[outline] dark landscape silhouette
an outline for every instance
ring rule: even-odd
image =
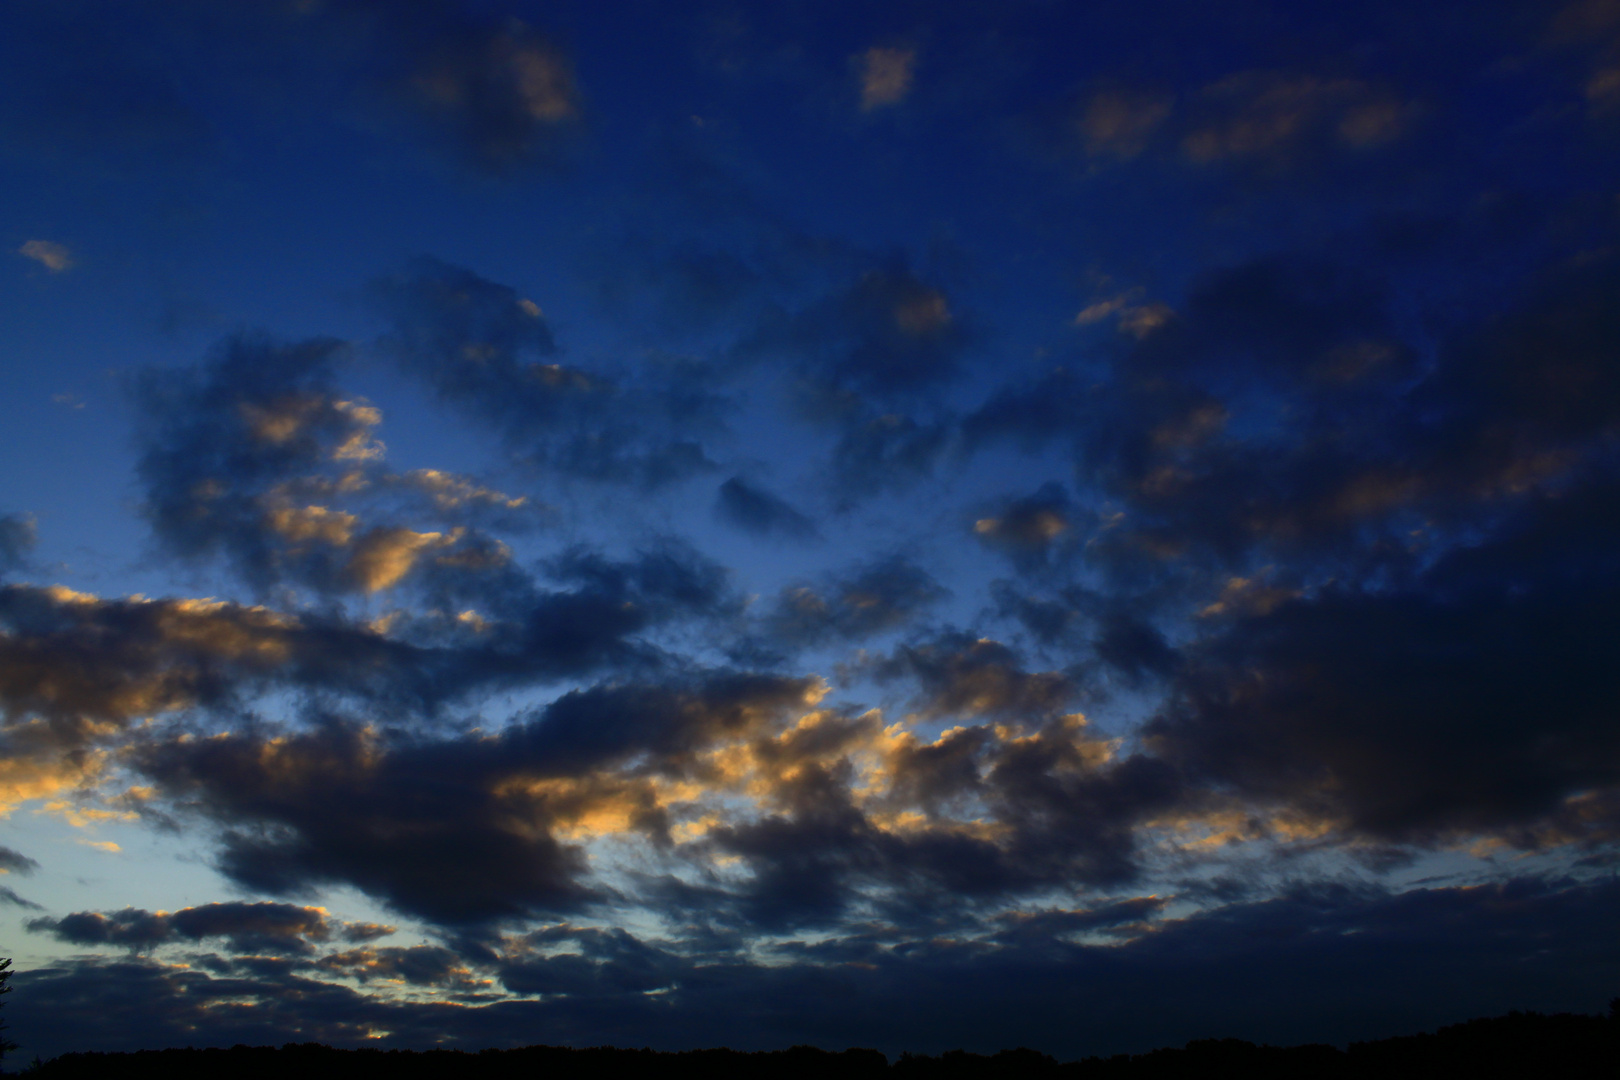
[[[70,1053],[30,1066],[23,1074],[41,1080],[75,1080],[82,1077],[175,1078],[205,1077],[260,1078],[339,1076],[356,1080],[373,1077],[540,1077],[567,1080],[623,1075],[739,1080],[820,1080],[1015,1080],[1120,1080],[1142,1078],[1367,1078],[1392,1076],[1594,1078],[1620,1076],[1620,998],[1616,998],[1605,1016],[1519,1012],[1443,1027],[1435,1032],[1352,1043],[1345,1049],[1323,1044],[1277,1047],[1231,1038],[1195,1040],[1182,1047],[1065,1062],[1023,1046],[989,1056],[957,1050],[935,1056],[904,1053],[892,1063],[878,1050],[854,1048],[833,1052],[806,1045],[773,1052],[740,1052],[724,1048],[671,1052],[627,1048],[534,1046],[479,1051],[338,1049],[312,1042],[278,1047],[186,1048],[117,1053]]]

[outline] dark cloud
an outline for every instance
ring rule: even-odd
[[[459,5],[416,5],[402,10],[393,5],[365,5],[389,13],[384,22],[400,30],[411,67],[398,85],[398,92],[428,124],[442,132],[472,166],[500,176],[534,164],[556,165],[569,137],[582,121],[582,105],[571,62],[551,40],[516,19],[497,26],[481,26],[468,19]]]
[[[1182,314],[1121,350],[1110,381],[1096,383],[1066,370],[991,399],[965,423],[968,441],[1069,439],[1082,472],[1125,512],[1088,540],[1088,556],[1119,575],[1145,581],[1165,566],[1245,569],[1258,560],[1332,554],[1368,560],[1398,555],[1402,530],[1488,518],[1528,492],[1551,490],[1579,465],[1604,456],[1620,415],[1609,356],[1620,336],[1614,317],[1615,269],[1604,257],[1541,275],[1507,313],[1456,322],[1426,366],[1406,342],[1391,277],[1357,269],[1345,262],[1273,257],[1208,276],[1191,291]]]
[[[444,946],[422,945],[412,947],[368,948],[330,954],[320,959],[316,965],[318,969],[354,978],[363,983],[376,979],[404,982],[412,986],[470,989],[481,984],[471,979],[471,970],[459,954]]]
[[[583,591],[634,598],[643,606],[668,605],[674,609],[695,613],[717,614],[731,603],[727,572],[723,566],[684,544],[673,540],[651,546],[629,560],[613,560],[586,548],[574,547],[550,561],[549,572],[557,580],[580,585]]]
[[[790,586],[780,594],[763,620],[769,643],[791,648],[804,647],[831,640],[860,640],[904,625],[949,592],[925,571],[900,555],[854,569],[846,575],[831,577],[817,585]]]
[[[951,442],[954,427],[947,421],[922,420],[897,413],[873,414],[863,410],[851,410],[843,419],[839,435],[832,454],[830,479],[841,509],[848,509],[858,501],[888,492],[901,492],[930,475]]]
[[[74,1050],[196,1045],[218,1039],[221,1045],[284,1043],[292,1032],[300,1032],[299,1038],[339,1045],[361,1045],[380,1016],[373,1002],[346,986],[301,978],[263,967],[257,977],[213,977],[198,968],[185,968],[134,957],[124,960],[55,964],[29,973],[38,988],[39,1020],[30,1019],[31,1052],[47,1055]]]
[[[223,872],[246,887],[286,895],[327,883],[351,884],[406,913],[447,926],[471,927],[540,913],[575,911],[608,895],[591,881],[583,850],[554,836],[602,811],[657,841],[669,826],[650,777],[691,773],[695,751],[728,734],[746,734],[804,700],[810,686],[803,680],[719,674],[686,688],[626,685],[573,692],[500,735],[389,740],[369,729],[339,723],[274,739],[246,733],[148,743],[135,749],[134,761],[171,801],[216,823],[221,830]]]
[[[725,405],[712,386],[713,375],[701,367],[675,362],[653,367],[632,383],[545,360],[557,351],[549,326],[537,306],[511,290],[458,267],[422,258],[406,273],[374,283],[373,294],[393,325],[382,346],[407,371],[426,381],[445,401],[500,432],[518,456],[581,478],[656,487],[715,468],[694,436],[717,430]]]
[[[1005,928],[1002,935],[1007,941],[1027,941],[1036,944],[1061,935],[1105,931],[1111,931],[1130,936],[1140,933],[1144,926],[1160,916],[1169,903],[1168,897],[1146,896],[1122,900],[1091,909],[1015,912],[1002,920]]]
[[[212,600],[102,599],[58,587],[0,586],[0,748],[13,782],[43,793],[94,786],[105,763],[98,749],[133,738],[131,720],[202,710],[217,718],[269,694],[291,692],[308,704],[342,699],[386,708],[392,724],[427,725],[446,703],[493,690],[577,677],[609,666],[624,675],[665,669],[669,658],[645,636],[692,619],[731,619],[736,607],[721,569],[678,545],[662,545],[621,561],[576,548],[555,561],[550,570],[575,588],[546,591],[524,576],[498,578],[505,595],[478,594],[483,617],[416,615],[386,629],[331,612],[285,612]]]
[[[1016,621],[1042,648],[1061,650],[1063,655],[1079,657],[1069,670],[1069,677],[1082,684],[1088,695],[1101,698],[1113,683],[1139,689],[1152,680],[1173,673],[1180,657],[1158,624],[1158,612],[1167,602],[1151,588],[1116,595],[1072,583],[1047,593],[1029,593],[1012,581],[993,582],[991,592],[997,616]],[[1261,580],[1231,579],[1222,599],[1205,611],[1220,606],[1264,606],[1295,593]]]
[[[382,413],[362,400],[346,400],[334,386],[334,368],[345,347],[331,340],[286,345],[239,335],[222,343],[207,364],[193,370],[145,372],[135,387],[143,418],[139,471],[147,490],[146,513],[161,544],[182,559],[221,555],[261,592],[281,583],[302,585],[322,593],[375,592],[431,577],[442,586],[453,579],[499,578],[508,568],[510,554],[502,543],[475,526],[480,523],[523,530],[545,509],[453,474],[423,469],[395,475],[382,464],[384,448],[374,437]]]
[[[797,363],[802,373],[819,390],[888,402],[938,386],[959,375],[961,354],[970,338],[942,290],[919,278],[904,262],[867,269],[855,282],[801,312],[768,321],[743,348],[748,352],[785,357]]]
[[[993,512],[974,521],[974,532],[982,543],[1003,553],[1021,570],[1030,571],[1045,565],[1053,551],[1059,547],[1071,532],[1078,509],[1072,505],[1062,485],[1050,481],[1031,495],[1007,501]]]
[[[0,576],[13,573],[26,567],[36,540],[36,529],[34,521],[31,517],[13,514],[0,515]]]
[[[780,498],[750,483],[739,476],[734,476],[719,487],[715,510],[720,519],[743,531],[762,537],[778,536],[802,541],[817,537],[818,533],[813,522]]]
[[[616,898],[591,872],[578,841],[599,832],[635,837],[702,870],[713,858],[740,859],[741,883],[707,890],[708,918],[767,927],[829,924],[857,904],[874,902],[913,912],[940,888],[963,896],[1003,897],[1053,885],[1110,884],[1134,879],[1140,826],[1148,818],[1197,803],[1164,764],[1141,756],[1120,758],[1076,716],[1055,715],[1070,691],[1060,676],[1024,674],[1004,648],[960,644],[959,656],[913,648],[905,665],[921,678],[937,712],[998,716],[994,726],[956,728],[931,744],[883,727],[879,719],[813,708],[823,691],[816,680],[717,672],[692,680],[610,684],[568,693],[527,720],[498,733],[432,738],[331,721],[316,730],[147,739],[130,747],[127,763],[157,789],[152,803],[218,828],[221,870],[246,888],[288,895],[328,884],[351,884],[400,911],[446,927],[482,932],[495,923],[584,910]],[[731,791],[748,791],[758,815],[709,813]]]
[[[1529,500],[1502,530],[1474,545],[1451,550],[1406,583],[1382,587],[1335,584],[1266,609],[1238,614],[1193,650],[1167,711],[1149,728],[1153,746],[1186,768],[1253,798],[1275,801],[1381,839],[1422,841],[1447,836],[1493,834],[1525,847],[1614,836],[1620,750],[1605,702],[1616,692],[1610,643],[1616,640],[1620,576],[1606,540],[1620,519],[1620,488],[1609,481]]]
[[[643,942],[621,929],[596,930],[565,925],[528,934],[522,943],[528,948],[510,958],[500,969],[501,982],[510,991],[523,994],[564,994],[575,999],[633,999],[645,993],[671,987],[691,972],[689,961]]]
[[[491,790],[502,773],[475,742],[465,747],[428,745],[387,753],[363,730],[335,726],[272,743],[245,734],[141,747],[139,767],[172,798],[190,803],[224,828],[220,870],[244,886],[274,895],[307,892],[315,885],[342,882],[377,896],[403,912],[450,925],[471,924],[543,910],[571,910],[594,896],[577,881],[587,869],[581,852],[519,822],[512,813],[531,799]]]
[[[179,557],[227,554],[249,580],[263,589],[285,575],[310,579],[337,588],[355,519],[320,507],[299,507],[278,490],[288,480],[323,473],[323,467],[348,449],[355,461],[369,453],[371,415],[333,395],[333,365],[344,348],[338,341],[318,340],[288,346],[243,336],[222,342],[205,368],[147,372],[136,382],[136,398],[144,419],[138,470],[147,491],[146,512],[158,539]]]
[[[46,918],[30,920],[28,927],[32,932],[46,932],[64,941],[80,944],[125,946],[137,950],[165,943],[169,938],[171,930],[162,917],[143,910],[128,908],[109,916],[91,912],[71,914],[60,919]]]
[[[928,78],[902,110],[813,132],[801,122],[869,34],[837,44],[728,14],[698,32],[730,44],[682,51],[680,19],[638,18],[678,47],[650,47],[604,109],[670,86],[657,114],[623,125],[582,177],[556,179],[551,249],[563,266],[587,245],[618,313],[570,354],[535,300],[465,268],[423,258],[371,287],[384,394],[404,373],[498,444],[523,474],[677,524],[703,512],[763,540],[814,540],[823,524],[760,483],[807,450],[847,543],[891,541],[818,577],[787,569],[751,607],[723,565],[674,537],[568,547],[520,564],[507,542],[555,513],[480,478],[385,464],[379,410],[343,391],[349,347],[235,335],[198,366],[136,376],[139,501],[162,557],[233,574],[259,602],[95,597],[62,587],[0,586],[0,766],[15,801],[104,807],[195,834],[235,888],[284,898],[352,888],[440,936],[432,944],[380,945],[393,927],[342,923],[286,902],[27,916],[54,940],[130,959],[63,962],[28,976],[30,1038],[125,1040],[492,1042],[878,1041],[915,1051],[975,1039],[1105,1051],[1193,1037],[1336,1038],[1507,1007],[1592,1004],[1613,993],[1612,881],[1620,822],[1620,742],[1612,728],[1620,594],[1620,291],[1605,117],[1614,59],[1533,36],[1553,16],[1445,6],[1456,33],[1392,60],[1393,27],[1434,27],[1434,15],[1306,16],[1275,4],[1241,23],[1173,3],[1158,36],[1122,7],[1048,22],[931,13],[914,41]],[[402,163],[386,153],[358,172],[301,144],[312,113],[353,112],[360,83],[478,172],[508,177],[560,165],[585,112],[567,53],[498,3],[354,0],[233,7],[187,0],[148,27],[112,5],[74,1],[0,19],[40,47],[0,75],[1,134],[26,158],[198,161],[230,120],[230,168],[321,162],[336,206]],[[1061,110],[1084,171],[1055,181],[992,154],[1039,108]],[[1470,886],[1394,892],[1322,881],[1345,866],[1373,878],[1470,850]],[[933,561],[881,554],[922,520],[970,555],[957,611]],[[366,212],[401,220],[430,196],[475,240],[494,203],[463,213],[404,174]],[[1486,96],[1429,92],[1458,53],[1490,53]],[[800,219],[828,232],[938,240],[925,260],[807,235]],[[29,567],[32,520],[0,515],[0,575]],[[1507,879],[1505,847],[1595,881]],[[725,460],[728,417],[768,400],[740,431],[778,443]],[[973,485],[931,484],[950,451],[1036,455],[957,458]],[[240,118],[248,85],[278,112],[274,132]],[[873,184],[906,198],[894,215],[846,201]],[[584,42],[612,41],[613,16],[570,14]],[[140,255],[184,263],[185,227]],[[142,960],[158,948],[186,952],[187,970]],[[777,178],[755,191],[714,162]],[[31,280],[43,290],[92,285],[82,274]],[[1061,88],[1095,68],[1077,109]],[[675,92],[696,62],[703,92]],[[568,537],[602,533],[588,510]],[[836,161],[856,186],[821,183]],[[0,847],[0,870],[34,865]]]
[[[15,115],[0,115],[0,124],[35,157],[87,160],[108,168],[204,161],[220,141],[216,104],[198,92],[197,81],[205,75],[212,91],[243,94],[248,104],[273,90],[286,109],[289,78],[300,78],[317,92],[301,104],[320,113],[392,112],[470,168],[495,177],[560,166],[583,125],[583,104],[571,61],[555,41],[518,19],[487,18],[471,6],[456,2],[380,3],[375,0],[332,0],[314,5],[268,4],[250,8],[212,3],[175,4],[154,19],[131,23],[116,6],[95,2],[24,6],[9,16],[15,40],[36,42],[32,55],[7,57]]]
[[[768,313],[734,351],[740,362],[784,365],[797,379],[792,398],[802,416],[837,433],[827,480],[842,509],[883,492],[904,490],[930,474],[954,435],[953,422],[937,408],[942,391],[963,373],[963,359],[973,337],[941,288],[920,278],[901,259],[877,266],[867,264],[851,282],[798,311]]]
[[[1015,896],[1047,887],[1109,886],[1134,879],[1140,823],[1181,804],[1185,796],[1172,770],[1148,758],[1112,759],[1107,741],[1094,736],[1079,715],[1048,722],[951,728],[930,744],[908,731],[884,730],[875,712],[858,717],[818,713],[771,741],[751,746],[767,811],[760,817],[714,827],[698,847],[741,858],[752,876],[739,890],[708,897],[709,909],[768,929],[834,925],[859,907],[873,906],[908,925],[923,917],[950,918],[936,907],[941,893],[968,903]],[[858,761],[872,754],[881,762],[877,773],[863,773]]]
[[[531,978],[547,996],[477,1005],[370,999],[346,987],[275,969],[225,977],[145,961],[61,961],[17,974],[8,1008],[24,1054],[192,1045],[277,1044],[317,1040],[338,1046],[504,1046],[527,1044],[775,1049],[791,1044],[876,1046],[890,1055],[961,1048],[984,1053],[1034,1044],[1063,1059],[1136,1052],[1222,1035],[1277,1045],[1346,1042],[1417,1031],[1514,1008],[1591,1013],[1612,995],[1612,951],[1601,945],[1617,899],[1612,885],[1526,878],[1477,887],[1417,889],[1403,894],[1322,885],[1156,924],[1157,932],[1123,936],[1106,945],[1076,944],[1044,932],[987,940],[907,939],[894,949],[861,949],[859,938],[830,940],[825,961],[806,953],[787,963],[687,959],[619,932],[561,927],[533,944],[553,958],[513,956],[511,978]],[[1030,912],[1029,926],[1051,919],[1053,934],[1096,928],[1092,912]],[[1107,920],[1154,914],[1152,897],[1096,909]]]
[[[0,886],[0,900],[24,908],[36,910],[44,910],[42,906],[18,895],[16,892],[7,887]]]
[[[1075,436],[1080,417],[1091,415],[1102,398],[1104,386],[1071,368],[1057,367],[1033,381],[1020,385],[1016,383],[998,388],[987,401],[963,420],[963,436],[968,447],[975,449],[1000,441],[1010,442],[1032,452],[1042,450],[1051,440]]]
[[[226,902],[181,909],[171,913],[155,913],[132,908],[106,914],[82,911],[59,918],[44,917],[28,921],[30,932],[47,933],[64,942],[82,945],[110,945],[142,950],[183,941],[199,942],[209,938],[223,938],[233,953],[312,954],[315,942],[325,942],[331,934],[323,909],[272,903]]]
[[[39,862],[8,847],[0,846],[0,870],[24,875],[28,875],[39,868]]]
[[[1098,659],[1129,685],[1139,686],[1150,677],[1164,677],[1170,675],[1178,665],[1179,655],[1166,639],[1163,632],[1151,622],[1122,604],[1113,604],[1101,611],[1096,618],[1096,634],[1091,643]]]
[[[716,672],[690,688],[675,682],[652,686],[614,685],[570,692],[546,708],[540,718],[509,736],[510,747],[517,760],[541,763],[548,772],[576,775],[638,755],[649,755],[641,768],[650,772],[680,773],[690,769],[693,753],[726,736],[754,734],[762,724],[806,703],[816,690],[815,679]]]
[[[1025,592],[1013,581],[1001,580],[991,584],[991,594],[998,616],[1016,621],[1041,644],[1052,645],[1066,638],[1079,622],[1086,604],[1085,590],[1073,588],[1051,596],[1036,595]]]
[[[957,632],[930,641],[900,645],[889,658],[876,664],[872,672],[881,679],[914,678],[921,690],[915,703],[927,718],[993,717],[1026,721],[1042,721],[1057,714],[1075,697],[1076,689],[1065,675],[1057,672],[1032,673],[1025,670],[1017,653],[1002,643]]]
[[[344,660],[318,646],[298,620],[262,609],[209,601],[102,600],[65,589],[11,585],[0,589],[0,700],[8,721],[3,735],[8,756],[19,761],[79,750],[136,717],[189,706],[222,703],[236,690],[280,677],[317,682],[337,673]],[[325,642],[342,650],[345,636],[351,657],[359,635],[338,633]]]
[[[645,563],[602,561],[606,570],[626,570],[632,581],[600,580],[592,587],[532,595],[515,619],[439,643],[413,644],[333,616],[297,615],[215,601],[99,599],[63,590],[16,586],[0,588],[0,624],[11,632],[0,641],[0,701],[13,718],[31,714],[50,720],[64,735],[86,720],[124,722],[135,715],[220,704],[272,687],[334,691],[425,707],[479,688],[583,673],[607,663],[652,662],[656,655],[631,638],[658,623],[688,613],[683,604],[709,600],[675,569],[676,581],[633,580]],[[672,572],[668,562],[655,556],[651,575]]]

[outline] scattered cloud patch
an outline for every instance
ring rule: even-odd
[[[804,540],[815,538],[818,534],[813,522],[786,502],[737,475],[726,481],[719,489],[715,510],[720,519],[741,530],[763,537],[778,536],[789,539]]]
[[[0,872],[27,875],[32,873],[39,868],[38,862],[33,859],[7,847],[0,847]]]
[[[899,104],[911,93],[917,56],[913,48],[873,46],[857,57],[857,64],[861,93],[861,107],[864,112]]]
[[[62,273],[72,268],[75,263],[72,253],[65,245],[50,241],[37,239],[25,242],[18,250],[18,254],[38,262],[51,273]]]

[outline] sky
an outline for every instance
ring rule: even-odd
[[[7,0],[0,19],[0,943],[18,971],[3,1011],[20,1054],[287,1041],[425,1048],[535,1044],[990,1052],[1023,1044],[1067,1059],[1228,1036],[1285,1044],[1385,1037],[1513,1009],[1600,1011],[1620,982],[1620,2],[828,2],[427,0]]]

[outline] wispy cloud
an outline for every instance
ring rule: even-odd
[[[70,249],[59,243],[39,239],[26,241],[18,250],[18,254],[38,262],[53,274],[67,271],[75,265],[75,260]]]
[[[866,111],[897,105],[911,93],[914,78],[917,55],[915,48],[874,46],[858,56],[857,61],[861,93],[861,108]]]

